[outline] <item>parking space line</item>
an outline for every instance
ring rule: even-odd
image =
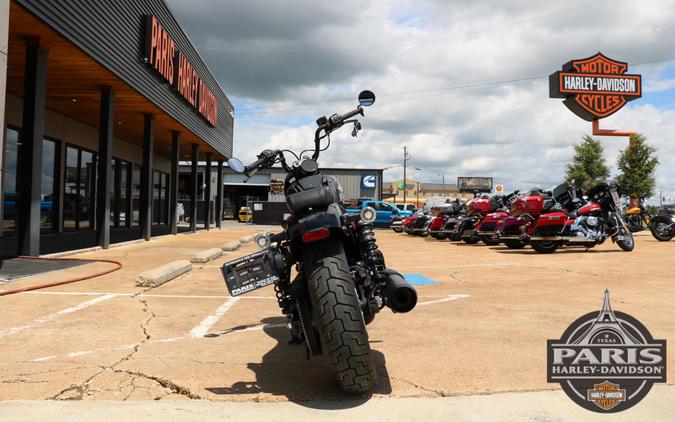
[[[76,305],[71,307],[69,307],[43,317],[34,320],[26,325],[11,327],[0,332],[0,337],[14,334],[54,320],[62,316],[66,315],[85,309],[89,307],[108,300],[118,296],[115,294],[107,294]]]
[[[422,306],[440,303],[456,300],[461,298],[465,298],[470,297],[470,295],[464,294],[454,294],[452,295],[448,295],[447,297],[440,299],[424,302],[418,303],[417,306]]]
[[[209,331],[212,326],[224,315],[229,311],[234,304],[238,301],[239,297],[235,297],[229,299],[219,307],[215,310],[214,314],[208,316],[198,325],[191,330],[190,333],[192,337],[204,337]]]

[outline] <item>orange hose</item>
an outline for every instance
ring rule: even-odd
[[[121,269],[124,265],[118,261],[102,259],[72,258],[48,258],[28,256],[19,256],[19,258],[25,259],[48,260],[63,260],[78,261],[101,262],[114,264],[115,268],[110,269],[85,276],[78,277],[55,282],[48,283],[8,290],[0,291],[0,296],[4,296],[23,292],[35,290],[67,284],[85,280],[105,275]]]

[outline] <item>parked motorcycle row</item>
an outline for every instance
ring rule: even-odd
[[[675,235],[675,219],[668,210],[661,210],[656,216],[650,216],[644,206],[630,207],[624,211],[621,206],[621,188],[616,182],[601,183],[586,191],[564,183],[549,191],[535,188],[523,193],[516,191],[507,195],[477,196],[466,203],[460,201],[448,202],[433,213],[418,213],[391,226],[395,231],[420,236],[429,236],[439,240],[463,241],[469,244],[484,243],[488,245],[502,244],[511,249],[521,249],[529,245],[538,253],[551,253],[562,247],[582,247],[587,249],[602,244],[609,238],[624,251],[631,252],[634,247],[633,233],[648,229],[658,241],[670,241]]]

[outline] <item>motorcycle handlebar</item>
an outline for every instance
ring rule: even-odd
[[[257,160],[251,164],[245,167],[245,174],[250,177],[258,171],[258,167],[268,160],[268,157],[262,157]]]
[[[340,115],[341,121],[343,121],[355,116],[359,114],[362,116],[364,115],[363,109],[360,105],[357,108],[341,116]]]

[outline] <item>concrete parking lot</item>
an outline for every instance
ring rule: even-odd
[[[192,271],[160,287],[149,289],[135,287],[135,278],[140,272],[176,259],[188,259],[193,253],[262,230],[258,227],[235,225],[219,230],[158,238],[151,241],[79,254],[73,257],[115,259],[125,264],[121,270],[95,279],[32,292],[0,297],[3,312],[0,322],[0,399],[106,400],[199,399],[230,401],[338,401],[347,399],[338,389],[326,364],[320,357],[306,360],[304,346],[287,345],[288,335],[271,287],[234,299],[229,297],[219,267],[228,260],[255,251],[252,243],[207,264],[195,264]],[[575,318],[601,308],[605,287],[610,291],[614,309],[633,315],[649,328],[653,336],[675,343],[674,292],[671,261],[675,255],[675,242],[658,242],[650,236],[638,236],[635,252],[625,253],[610,242],[593,250],[565,249],[551,255],[540,255],[529,249],[515,250],[422,238],[380,230],[376,236],[389,266],[405,274],[415,274],[437,283],[418,286],[419,306],[409,314],[393,314],[385,308],[368,328],[380,380],[369,400],[387,397],[440,397],[558,389],[557,385],[546,383],[546,339],[558,338]],[[110,264],[94,263],[0,285],[2,290],[94,272]],[[657,397],[674,395],[671,386],[646,398],[637,408],[657,406]],[[557,393],[562,406],[576,407],[561,391]],[[673,363],[675,352],[670,346],[667,359]],[[667,379],[671,385],[675,380],[672,370]]]

